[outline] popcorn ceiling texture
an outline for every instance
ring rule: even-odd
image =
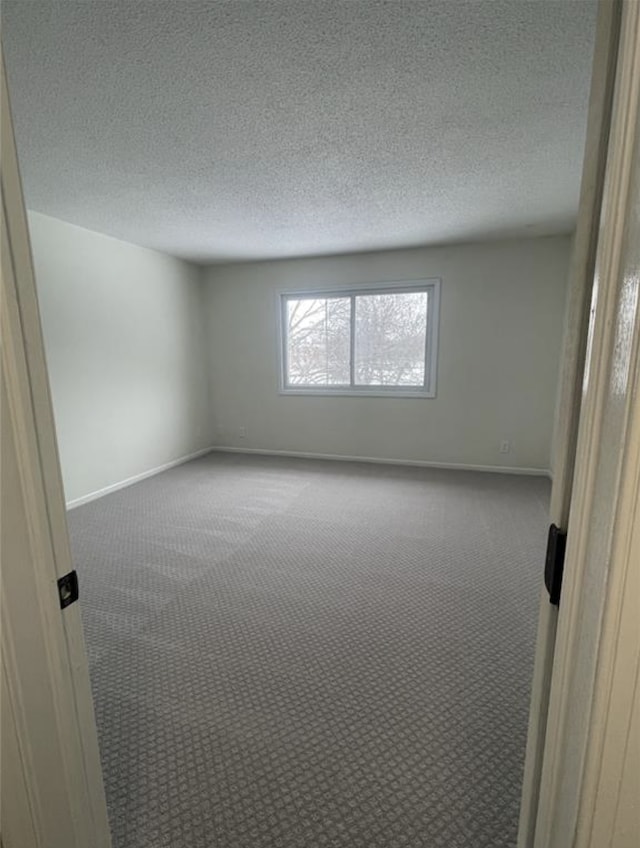
[[[571,230],[577,208],[595,23],[595,0],[551,2],[476,1],[316,2],[36,2],[2,3],[2,30],[27,202],[31,209],[139,244],[200,262],[345,252],[514,235],[538,235]]]

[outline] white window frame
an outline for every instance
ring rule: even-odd
[[[277,292],[278,332],[278,357],[279,393],[283,395],[372,397],[413,398],[436,398],[440,293],[441,280],[437,278],[417,280],[360,284],[341,287],[285,290]],[[351,384],[347,386],[331,386],[309,387],[287,383],[287,324],[286,309],[288,300],[339,297],[355,297],[370,294],[401,294],[425,291],[428,299],[425,356],[425,380],[423,386],[411,387],[404,386],[372,387],[355,385],[353,375],[355,343],[355,310],[352,302],[351,317]]]

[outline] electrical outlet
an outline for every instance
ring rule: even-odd
[[[240,426],[238,430],[238,434],[240,439],[245,439],[247,435],[247,431],[245,426]]]
[[[511,449],[511,445],[509,440],[501,440],[500,443],[499,448],[499,452],[503,454],[509,453]]]

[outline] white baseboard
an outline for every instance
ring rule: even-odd
[[[67,502],[66,509],[72,509],[131,485],[169,469],[212,452],[236,453],[241,454],[290,457],[317,460],[324,460],[420,467],[507,474],[551,477],[551,472],[546,469],[519,467],[475,465],[471,464],[434,462],[430,461],[344,455],[294,451],[218,446],[213,446],[192,453],[131,477]]]
[[[80,497],[67,502],[65,507],[69,510],[104,496],[110,493],[129,486],[142,480],[160,473],[171,468],[182,464],[211,452],[214,448],[208,447],[163,464],[159,466]]]
[[[420,460],[408,460],[388,458],[326,454],[307,452],[263,449],[221,446],[214,446],[210,451],[218,452],[272,456],[292,457],[317,460],[325,460],[421,467],[506,474],[550,477],[551,473],[548,469],[543,469],[507,466],[495,466],[436,462]]]

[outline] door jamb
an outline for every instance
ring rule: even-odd
[[[76,603],[61,613],[56,583],[58,578],[72,569],[64,498],[26,216],[11,117],[10,102],[2,53],[0,49],[1,141],[0,165],[2,232],[2,371],[7,394],[7,413],[15,438],[15,452],[25,505],[30,549],[11,550],[16,559],[11,573],[23,573],[34,587],[39,629],[47,634],[46,655],[47,680],[42,682],[54,703],[56,739],[50,739],[48,748],[59,750],[58,775],[32,769],[30,754],[43,750],[37,728],[28,723],[35,697],[34,683],[27,666],[15,662],[15,646],[26,647],[12,638],[21,613],[20,597],[2,597],[2,657],[7,693],[21,709],[14,711],[16,735],[33,810],[33,823],[43,844],[57,845],[62,833],[75,833],[74,845],[107,848],[111,845],[87,660],[79,607]],[[69,820],[56,836],[52,823],[65,811],[52,809],[46,792],[54,780],[69,803]]]
[[[578,215],[572,249],[563,341],[563,351],[554,429],[552,470],[553,480],[549,513],[550,522],[565,530],[568,524],[573,480],[591,298],[609,136],[622,3],[617,0],[601,0],[598,10],[587,127]],[[558,609],[550,604],[547,589],[542,583],[538,623],[518,838],[518,848],[531,848],[535,832],[558,616]]]
[[[598,245],[570,517],[564,583],[554,660],[534,848],[595,848],[635,842],[616,843],[614,834],[601,831],[602,820],[617,821],[626,748],[619,745],[619,759],[609,762],[609,774],[617,777],[615,784],[603,793],[602,778],[603,750],[608,714],[622,703],[633,704],[635,676],[614,677],[614,666],[624,663],[631,668],[640,661],[637,626],[634,640],[623,644],[619,636],[637,616],[637,604],[625,603],[625,589],[636,581],[640,560],[633,548],[640,520],[638,486],[640,479],[640,318],[637,244],[640,232],[637,209],[640,191],[640,3],[623,2],[615,88]],[[594,817],[596,799],[600,804],[600,819]]]

